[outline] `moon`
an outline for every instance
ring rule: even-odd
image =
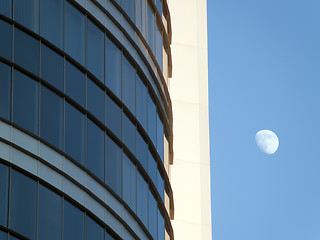
[[[258,132],[257,132],[255,136],[256,143],[260,150],[267,154],[273,154],[277,151],[279,144],[279,140],[276,134],[273,132],[269,130],[262,130]]]

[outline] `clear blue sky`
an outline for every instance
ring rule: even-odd
[[[320,0],[208,0],[209,89],[210,103],[210,120],[212,175],[212,219],[214,240],[320,240]],[[280,143],[278,151],[273,155],[267,155],[260,151],[255,143],[255,133],[262,129],[270,129],[278,135]]]

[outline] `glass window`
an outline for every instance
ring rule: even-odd
[[[124,113],[122,118],[123,122],[123,134],[122,138],[124,143],[129,149],[134,155],[135,153],[136,139],[135,135],[136,133],[136,129],[132,122],[129,119]]]
[[[63,99],[48,89],[42,86],[41,91],[41,102],[40,107],[41,105],[40,116],[40,136],[47,141],[52,144],[57,148],[62,149],[63,137]]]
[[[103,82],[104,82],[104,32],[93,23],[89,20],[88,19],[87,26],[87,64],[88,70],[89,70],[99,79]]]
[[[11,18],[12,12],[12,0],[1,0],[0,3],[0,14],[2,14],[10,18]]]
[[[139,161],[147,172],[148,169],[148,146],[146,142],[144,140],[140,134],[141,133],[137,133],[137,155],[136,155]]]
[[[157,207],[157,203],[152,193],[149,190],[149,231],[153,238],[156,239],[157,239],[157,212],[158,208]]]
[[[0,86],[1,84],[0,93],[0,116],[8,120],[10,120],[11,92],[11,67],[7,65],[0,62]]]
[[[131,0],[122,0],[122,7],[123,9],[127,14],[134,23],[135,15],[135,1]]]
[[[91,217],[86,216],[86,240],[103,240],[104,236],[104,230],[100,225],[90,218]]]
[[[14,0],[14,17],[16,21],[37,33],[39,33],[39,0]]]
[[[106,232],[105,237],[106,235],[105,240],[114,240],[114,239],[110,234]]]
[[[41,51],[41,77],[47,82],[58,89],[63,92],[64,90],[64,62],[63,57],[58,54],[54,51],[49,48],[45,45],[42,44]]]
[[[62,0],[41,0],[41,35],[55,45],[60,48],[63,49],[63,19],[64,1]]]
[[[8,206],[8,191],[9,191],[8,187],[9,177],[9,168],[6,166],[2,164],[0,164],[0,193],[1,191],[0,198],[0,225],[7,227]]]
[[[135,114],[135,70],[128,60],[124,57],[123,56],[123,60],[122,71],[123,72],[122,79],[122,98],[124,103],[129,109],[132,113],[134,116]]]
[[[66,22],[65,31],[66,35],[65,37],[66,41],[65,45],[65,49],[67,53],[81,64],[84,65],[85,61],[85,15],[83,14],[71,4],[68,2],[66,2]]]
[[[153,12],[150,6],[151,5],[148,5],[147,12],[148,22],[147,20],[148,28],[148,36],[147,41],[153,53],[155,53],[155,17]]]
[[[158,170],[157,171],[157,189],[163,201],[164,201],[164,181]]]
[[[135,213],[136,211],[136,191],[137,187],[136,180],[136,168],[135,166],[128,157],[124,154],[123,161],[123,199],[130,207]]]
[[[100,88],[94,83],[89,79],[87,79],[87,109],[99,120],[103,123],[104,123],[104,114],[105,116],[104,109],[105,109],[104,102],[105,104],[104,98],[105,94],[103,90]]]
[[[156,131],[157,133],[156,123],[157,119],[156,118],[156,107],[150,95],[148,95],[148,134],[152,141],[155,147],[156,145]]]
[[[98,177],[103,181],[104,179],[104,131],[102,130],[95,124],[90,120],[88,118],[87,125],[87,168]]]
[[[6,232],[0,231],[0,240],[7,240],[8,238],[8,234]]]
[[[85,76],[83,72],[82,72],[77,68],[73,65],[67,61],[66,64],[66,85],[65,83],[66,90],[66,94],[81,105],[85,107]]]
[[[162,36],[158,26],[156,28],[156,59],[159,65],[161,70],[163,70],[163,62],[162,57],[163,59],[162,44],[163,44],[162,40]]]
[[[121,139],[122,133],[121,125],[122,121],[122,111],[120,107],[108,96],[106,96],[106,126],[120,139]]]
[[[162,17],[162,1],[160,0],[156,0],[156,6],[160,14],[160,17]]]
[[[12,240],[20,240],[20,239],[15,237],[11,235],[10,235],[9,239]]]
[[[66,153],[70,155],[73,158],[80,163],[84,165],[84,160],[85,138],[85,116],[80,112],[68,103],[66,103],[65,108],[66,108],[65,113],[65,149]]]
[[[33,73],[37,75],[39,74],[39,41],[38,41],[32,37],[27,34],[16,28],[15,27],[15,32],[14,43],[15,41],[14,57],[15,63],[16,63],[21,66]],[[23,0],[24,1],[27,3],[27,1]]]
[[[11,174],[11,180],[10,203],[10,228],[19,233],[31,239],[36,239],[36,218],[37,196],[37,182],[26,176],[12,169]]]
[[[158,240],[165,240],[165,224],[164,219],[159,210],[158,211]]]
[[[157,173],[157,164],[153,157],[151,153],[149,151],[148,156],[148,173],[154,184],[156,187]]]
[[[61,239],[62,223],[62,197],[58,195],[42,185],[39,185],[39,196],[38,219],[38,240],[56,240]]]
[[[136,94],[137,98],[136,112],[136,116],[140,123],[144,128],[147,132],[147,117],[148,119],[147,111],[148,107],[147,102],[147,94],[148,96],[147,88],[144,84],[139,76],[137,74],[136,83]]]
[[[148,185],[142,176],[141,176],[139,172],[137,175],[137,214],[140,219],[147,228],[148,226]]]
[[[120,100],[121,98],[121,50],[108,38],[106,38],[106,85]]]
[[[19,125],[32,133],[37,135],[38,133],[38,82],[35,81],[19,72],[20,71],[14,70],[13,93],[13,122]]]
[[[12,25],[2,20],[0,20],[0,30],[1,34],[0,43],[0,56],[1,56],[9,60],[13,59],[12,58]],[[0,10],[1,8],[2,0],[0,3]]]
[[[136,9],[135,7],[136,15],[136,25],[140,31],[142,35],[146,38],[146,5],[147,1],[145,0],[136,0]]]
[[[122,196],[122,151],[120,147],[115,143],[114,144],[113,140],[106,136],[106,165],[105,163],[106,171],[105,169],[106,175],[106,184],[120,196]]]
[[[160,118],[159,117],[158,113],[157,115],[157,149],[161,159],[162,159],[162,163],[164,159],[164,157],[163,157],[164,155],[164,139],[163,124]]]
[[[67,201],[65,199],[64,204],[64,217],[63,226],[64,224],[63,233],[63,239],[66,240],[71,240],[75,239],[80,240],[84,240],[84,213],[73,205]]]

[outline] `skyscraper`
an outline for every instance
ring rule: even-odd
[[[175,239],[171,221],[174,217],[174,200],[170,180],[170,171],[173,160],[173,116],[169,89],[169,79],[172,75],[171,37],[172,33],[170,12],[166,1],[157,0],[1,0],[0,5],[0,194],[0,239],[61,239],[66,240],[77,239]]]

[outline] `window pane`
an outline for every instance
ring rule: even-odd
[[[148,227],[148,185],[140,174],[139,172],[137,175],[137,214],[138,216],[146,227]]]
[[[156,131],[157,133],[156,124],[156,107],[149,94],[148,96],[148,134],[152,141],[155,147],[156,145]]]
[[[70,4],[71,3],[66,2],[66,25],[65,29],[66,37],[66,42],[65,44],[67,53],[81,64],[84,65],[85,61],[85,16],[77,9]]]
[[[134,22],[135,14],[135,2],[132,0],[122,0],[122,6],[123,10],[127,13],[131,20]]]
[[[121,50],[116,46],[114,44],[109,38],[106,38],[106,85],[120,100],[121,98]]]
[[[148,4],[147,14],[148,20],[147,25],[148,23],[148,37],[147,41],[153,53],[155,53],[155,19],[153,11],[152,11],[150,6]]]
[[[19,238],[13,237],[15,236],[10,235],[9,240],[21,240]]]
[[[0,87],[1,85],[0,92],[0,116],[8,120],[10,120],[10,115],[11,95],[11,67],[5,64],[1,63],[0,64]]]
[[[63,99],[48,89],[42,86],[41,91],[41,96],[40,127],[40,136],[47,141],[52,144],[57,148],[62,149],[63,133]]]
[[[62,197],[56,194],[40,184],[39,189],[39,194],[38,225],[38,240],[56,240],[61,239],[62,223]]]
[[[105,94],[103,90],[100,88],[94,83],[89,79],[87,79],[87,109],[99,120],[103,123],[104,123],[104,114],[105,116],[104,109],[105,109],[104,102],[105,104],[104,98]]]
[[[37,33],[39,33],[39,0],[14,0],[14,17],[16,21]]]
[[[93,23],[89,20],[88,19],[87,26],[87,64],[88,70],[89,70],[99,79],[103,82],[104,82],[104,33]]]
[[[144,0],[136,0],[136,8],[135,10],[136,14],[135,18],[136,17],[135,21],[138,28],[144,37],[146,38],[146,2],[148,1]]]
[[[137,157],[139,161],[147,172],[148,169],[148,146],[146,142],[144,140],[140,134],[141,133],[137,133]]]
[[[106,166],[105,164],[106,170],[106,184],[120,196],[122,196],[122,151],[120,147],[115,143],[107,136],[106,137]]]
[[[29,131],[37,135],[38,133],[38,83],[30,78],[15,70],[14,72],[13,91],[13,122],[19,125]]]
[[[88,118],[87,125],[87,168],[98,177],[103,181],[104,179],[104,131],[102,130],[96,125],[91,121]]]
[[[0,30],[1,34],[0,43],[0,56],[1,56],[9,60],[13,59],[12,58],[12,25],[2,20],[0,20]],[[0,2],[0,6],[1,8],[2,1]]]
[[[10,18],[11,18],[12,12],[12,0],[1,0],[0,3],[0,14],[2,14]]]
[[[103,240],[104,236],[104,230],[100,225],[90,218],[91,217],[86,216],[86,240]]]
[[[58,54],[54,51],[44,45],[42,45],[41,52],[41,77],[47,82],[58,89],[63,92],[64,90],[64,70],[63,57]]]
[[[120,107],[110,98],[107,95],[106,98],[106,125],[120,140],[122,136],[122,133],[121,124],[122,122],[122,111]]]
[[[159,12],[161,17],[162,17],[162,4],[161,0],[156,0],[156,6]]]
[[[135,213],[136,211],[136,188],[137,190],[136,181],[136,168],[134,164],[130,161],[128,157],[124,154],[123,161],[123,199],[130,207]]]
[[[65,115],[66,113],[65,120],[65,149],[66,153],[70,155],[73,158],[80,163],[84,165],[84,160],[85,138],[85,119],[84,115],[68,103],[66,103],[65,108],[66,106]]]
[[[123,63],[122,68],[123,73],[122,78],[122,98],[124,103],[129,109],[132,113],[134,116],[135,114],[135,70],[128,60],[124,57],[123,58]]]
[[[137,101],[136,112],[136,116],[140,123],[144,128],[147,132],[147,107],[148,109],[147,102],[147,94],[148,96],[147,88],[142,81],[138,75],[137,74],[136,81],[136,91]]]
[[[157,239],[157,207],[157,203],[152,193],[149,190],[149,231],[154,239]]]
[[[158,211],[158,240],[165,240],[165,226],[164,219],[159,210]]]
[[[153,157],[151,153],[149,151],[148,156],[148,173],[154,184],[156,187],[157,173],[157,164]]]
[[[66,94],[81,105],[85,107],[85,75],[77,68],[73,65],[67,61],[66,64],[66,90]]]
[[[62,49],[63,49],[63,13],[64,1],[62,0],[41,0],[41,35],[55,45]]]
[[[64,218],[63,239],[66,240],[71,240],[75,239],[80,240],[84,240],[84,213],[67,201],[64,201]]]
[[[162,160],[163,163],[164,157],[163,158],[164,153],[164,138],[163,125],[161,119],[160,120],[158,113],[157,116],[157,149],[160,156]]]
[[[6,166],[2,164],[0,164],[0,225],[7,227],[8,206],[8,192],[9,172],[9,168]]]
[[[37,40],[16,28],[15,29],[15,39],[14,37],[15,44],[14,57],[15,63],[22,66],[24,68],[37,75],[39,74],[39,43]]]
[[[123,134],[122,138],[124,143],[129,149],[134,155],[135,153],[135,146],[136,139],[135,135],[136,133],[136,129],[132,122],[131,122],[125,114],[123,114],[123,119],[122,117],[123,123]]]
[[[114,238],[106,232],[105,235],[105,237],[106,235],[105,240],[114,240]]]
[[[162,36],[160,31],[159,30],[158,26],[157,25],[156,32],[156,59],[159,65],[161,70],[163,69],[163,62],[162,57],[163,59],[162,53],[163,55],[162,50]]]
[[[0,231],[0,240],[7,240],[8,238],[8,234],[6,232]]]
[[[158,170],[157,171],[157,189],[163,201],[164,201],[164,181]]]
[[[14,170],[12,170],[11,173],[10,210],[10,228],[19,233],[31,239],[36,239],[36,217],[37,195],[37,182]]]

